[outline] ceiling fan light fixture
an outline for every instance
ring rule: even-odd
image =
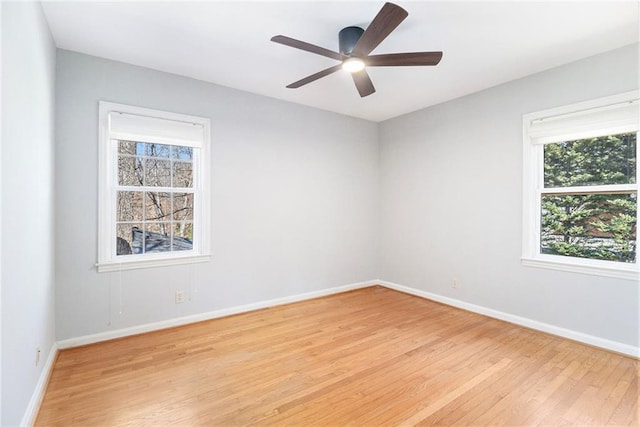
[[[350,58],[345,60],[342,64],[342,68],[350,73],[354,73],[360,71],[362,71],[365,67],[365,62],[358,58]]]

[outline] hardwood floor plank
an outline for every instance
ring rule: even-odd
[[[191,426],[286,425],[290,426],[389,425],[638,425],[638,364],[637,360],[380,287],[369,288],[62,351],[55,364],[36,423],[37,426]]]

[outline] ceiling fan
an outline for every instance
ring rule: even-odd
[[[341,63],[318,72],[288,85],[287,88],[297,88],[343,69],[351,73],[356,87],[361,97],[365,97],[374,93],[375,89],[371,80],[366,71],[366,67],[381,66],[433,66],[438,64],[442,57],[442,52],[419,52],[369,55],[408,15],[407,11],[393,3],[385,3],[366,30],[356,26],[344,27],[339,33],[339,52],[332,51],[312,44],[281,35],[272,37],[271,41],[313,53],[341,61]]]

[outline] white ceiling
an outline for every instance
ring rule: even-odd
[[[388,67],[367,69],[378,92],[366,98],[360,98],[349,75],[341,71],[298,89],[285,89],[287,84],[336,64],[334,60],[271,42],[272,35],[281,34],[337,51],[337,34],[341,28],[352,25],[366,27],[383,5],[383,1],[331,2],[308,1],[144,2],[46,2],[44,8],[57,47],[186,76],[255,93],[374,121],[380,121],[458,97],[514,79],[638,41],[639,3],[635,1],[509,2],[472,1],[422,2],[397,0],[409,13],[408,17],[373,53],[386,53],[441,50],[445,54],[437,67]]]

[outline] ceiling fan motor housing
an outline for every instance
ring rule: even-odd
[[[350,26],[342,29],[339,33],[339,51],[341,54],[349,56],[352,52],[356,44],[364,32],[364,29],[356,26]]]

